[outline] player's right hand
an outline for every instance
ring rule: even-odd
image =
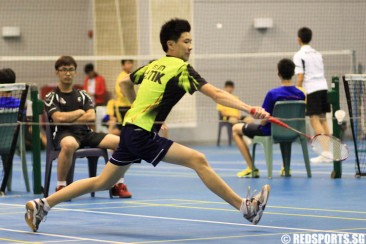
[[[260,107],[255,106],[250,109],[250,114],[256,119],[268,119],[270,116],[271,115],[267,112],[261,107]]]

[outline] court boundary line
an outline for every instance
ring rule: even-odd
[[[26,231],[22,230],[10,229],[0,227],[0,231],[14,232],[19,233],[30,234],[35,235],[39,235],[53,237],[63,238],[68,239],[72,239],[82,241],[88,241],[105,243],[124,244],[131,244],[128,242],[123,242],[113,241],[103,240],[99,239],[87,238],[72,236],[56,234],[47,233],[37,232]],[[28,241],[27,243],[29,243]]]
[[[121,213],[114,213],[108,212],[98,211],[75,209],[70,209],[62,208],[62,210],[69,211],[85,213],[90,213],[99,214],[120,216],[133,217],[141,218],[156,219],[167,220],[187,222],[203,223],[214,224],[228,225],[235,226],[241,226],[257,228],[278,229],[290,230],[297,231],[320,232],[334,233],[353,234],[358,234],[360,233],[344,232],[336,232],[333,230],[310,229],[302,228],[286,227],[278,226],[258,225],[239,223],[228,222],[218,221],[214,221],[198,219],[177,218],[171,217],[167,217],[148,215],[131,214]]]
[[[190,206],[180,206],[181,203],[152,203],[150,202],[169,201],[175,201],[182,202],[186,204],[210,204],[227,205],[227,202],[209,201],[198,200],[190,199],[168,198],[166,199],[161,199],[139,200],[133,200],[120,202],[110,201],[90,203],[77,203],[59,204],[58,207],[52,209],[58,209],[65,208],[65,206],[67,210],[71,210],[66,207],[78,206],[93,206],[97,205],[129,204],[145,205],[158,206],[171,206],[169,205],[180,207],[185,207],[190,208]],[[366,214],[366,211],[348,210],[331,209],[313,208],[304,208],[300,207],[284,206],[268,205],[267,208],[284,209],[294,210],[313,211],[331,212],[338,213]],[[2,203],[0,201],[0,205],[3,205],[11,207],[24,208],[24,204],[20,204]],[[224,209],[216,208],[218,210],[233,211],[237,211],[232,209]],[[214,210],[215,208],[206,208],[209,209]],[[266,211],[267,214],[271,212]],[[121,206],[122,208],[127,206]],[[283,214],[288,214],[286,213],[280,213]],[[201,209],[206,209],[205,207]],[[0,215],[2,214],[0,211]]]
[[[160,240],[141,242],[133,242],[136,244],[159,243],[174,242],[191,241],[210,240],[230,239],[234,239],[244,237],[256,237],[267,236],[286,235],[291,235],[299,233],[305,234],[307,233],[311,233],[313,232],[309,232],[303,231],[305,232],[282,232],[267,234],[249,234],[245,235],[229,236],[224,236],[208,237],[194,238],[178,239],[164,240]],[[354,228],[346,229],[335,229],[335,231],[340,230],[349,230],[362,229],[366,229],[366,227],[364,228],[358,228],[352,229]],[[366,234],[360,233],[357,234],[362,234],[366,236]]]
[[[312,232],[338,233],[353,234],[361,234],[363,233],[346,232],[342,232],[339,230],[324,230],[316,229],[298,228],[278,226],[255,225],[249,224],[237,223],[196,219],[177,218],[157,216],[132,214],[114,213],[81,209],[73,209],[56,207],[55,210],[68,211],[87,213],[110,215],[144,218],[169,220],[178,221],[188,222],[203,223],[216,224],[236,226],[243,226],[257,228],[277,229],[288,230],[313,233]],[[68,239],[78,240],[99,242],[110,243],[118,243],[115,241],[111,241],[98,239],[78,237],[63,235],[43,233],[33,233],[29,231],[16,230],[3,228],[0,227],[0,230],[7,231],[11,231],[21,233],[28,233],[61,238]],[[172,199],[155,199],[139,201],[132,201],[127,203],[134,204],[138,203],[147,204],[158,201],[175,201],[189,203],[198,203],[225,204],[221,202],[202,201],[196,200],[178,199],[174,198]],[[18,204],[12,204],[0,203],[0,205],[5,205],[15,207],[15,206],[24,207],[24,205]],[[164,242],[178,242],[181,240],[164,240]],[[158,241],[151,241],[149,242],[138,242],[141,243],[153,243]],[[234,238],[232,237],[211,237],[214,238]],[[355,228],[352,230],[361,229],[366,229],[364,228]],[[84,205],[82,204],[69,204],[72,205]],[[273,233],[273,235],[279,235],[279,233]],[[233,211],[235,210],[226,209],[225,210]],[[111,201],[108,203],[117,203]],[[129,243],[127,242],[118,242],[121,243]],[[98,205],[103,203],[97,203]],[[305,209],[308,210],[313,210],[311,209]],[[187,238],[185,240],[189,241]]]
[[[30,244],[34,244],[35,242],[24,241],[15,239],[8,238],[4,238],[0,237],[0,241],[8,241],[12,243],[17,243]]]

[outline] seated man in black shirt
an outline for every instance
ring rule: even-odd
[[[61,149],[58,159],[58,169],[57,167],[58,180],[56,190],[57,192],[66,186],[66,178],[71,166],[74,152],[81,147],[97,147],[115,150],[119,143],[119,137],[115,135],[102,133],[97,133],[92,131],[87,124],[95,122],[96,116],[93,102],[89,95],[85,91],[73,89],[73,81],[76,74],[77,63],[71,56],[62,56],[55,63],[56,74],[59,79],[57,88],[53,91],[46,95],[45,102],[45,108],[51,122],[57,123],[53,128],[53,143]],[[112,189],[112,194],[121,198],[130,198],[131,194],[124,183],[124,176],[121,178]],[[60,125],[60,123],[65,123],[65,125]]]

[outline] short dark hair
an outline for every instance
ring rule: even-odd
[[[56,61],[55,65],[55,69],[58,70],[59,67],[64,66],[75,66],[73,67],[77,68],[77,64],[73,57],[69,56],[62,56]]]
[[[0,84],[8,84],[15,83],[16,81],[16,75],[14,71],[12,69],[8,68],[5,68],[0,70]]]
[[[285,80],[289,80],[293,77],[295,68],[295,65],[293,61],[289,59],[283,59],[281,60],[280,60],[277,66],[278,70],[278,73],[280,77]]]
[[[226,81],[224,86],[227,87],[234,87],[234,82],[230,80],[228,80]]]
[[[187,20],[175,18],[170,20],[163,25],[160,32],[160,42],[165,53],[169,50],[168,49],[167,41],[171,40],[176,42],[180,37],[182,33],[186,32],[190,32],[191,28],[190,24]]]
[[[84,70],[85,74],[89,74],[87,73],[94,71],[94,65],[91,63],[89,63],[84,66]]]
[[[129,62],[133,63],[134,61],[130,59],[125,59],[121,60],[121,62],[122,66],[123,65],[127,62],[129,61]]]
[[[311,29],[307,27],[303,27],[298,30],[298,36],[300,39],[302,43],[306,44],[310,43],[310,42],[312,38],[312,31]]]

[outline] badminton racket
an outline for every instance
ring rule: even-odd
[[[334,161],[342,161],[346,160],[349,156],[349,150],[346,144],[342,143],[339,139],[333,136],[324,134],[318,134],[314,136],[310,136],[302,132],[291,127],[285,123],[274,117],[270,116],[268,119],[269,122],[290,130],[308,139],[309,142],[313,150],[320,155],[326,158],[330,159]],[[256,112],[255,107],[250,112],[253,116]]]

